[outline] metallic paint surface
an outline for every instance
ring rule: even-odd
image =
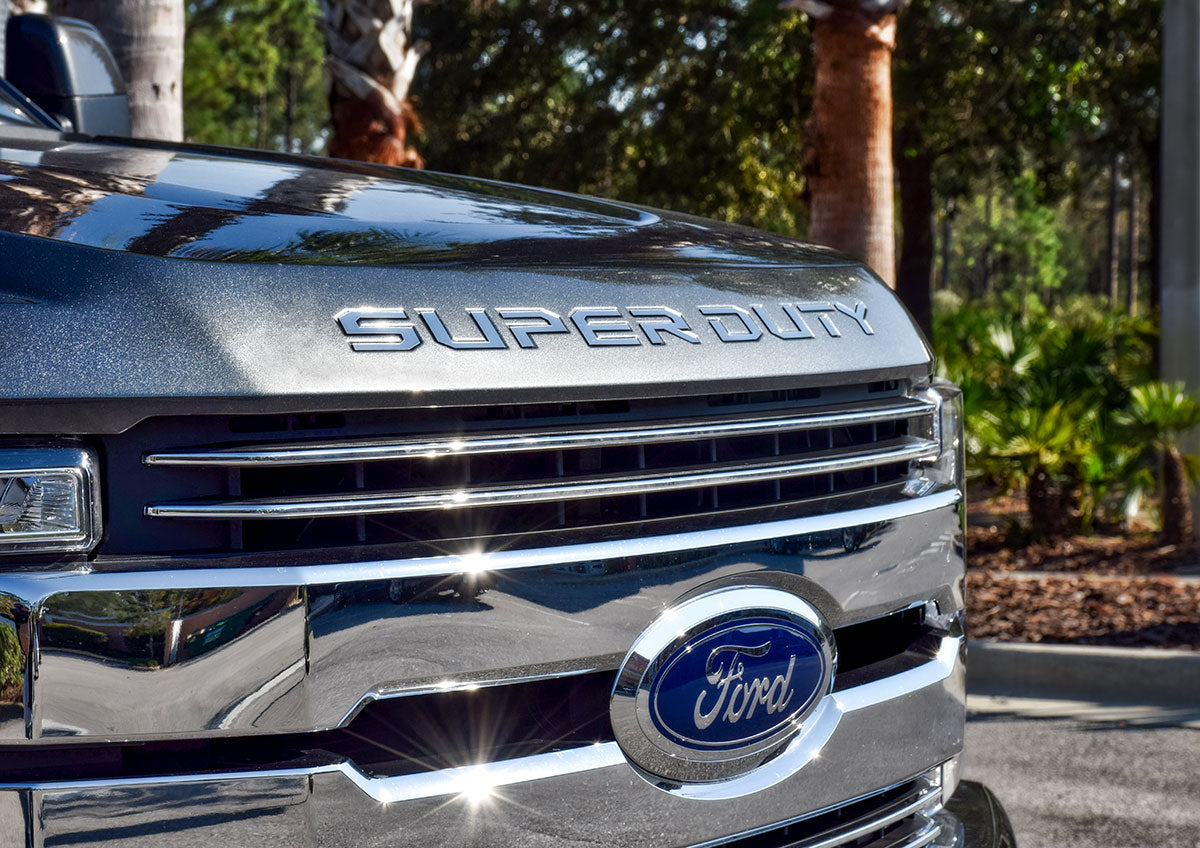
[[[833,252],[779,236],[610,202],[442,175],[306,158],[64,138],[54,133],[3,127],[0,134],[0,250],[5,259],[0,354],[8,368],[0,389],[0,430],[10,434],[118,432],[153,414],[307,411],[648,397],[819,385],[928,376],[931,354],[897,299],[867,269]],[[358,306],[438,311],[450,336],[479,335],[467,310],[552,311],[651,304],[694,313],[701,307],[751,316],[756,306],[809,301],[864,304],[873,333],[784,339],[760,329],[755,343],[696,345],[666,332],[621,346],[590,348],[575,333],[538,335],[536,348],[519,348],[520,337],[503,330],[508,349],[456,350],[431,342],[405,352],[355,353],[332,316]]]

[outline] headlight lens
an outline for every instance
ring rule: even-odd
[[[90,550],[99,539],[99,504],[95,457],[89,450],[70,447],[0,449],[0,553],[29,552],[76,552]]]
[[[911,495],[925,494],[937,488],[956,488],[960,491],[965,491],[965,461],[963,429],[962,391],[952,383],[940,378],[934,378],[929,387],[920,392],[919,396],[935,404],[937,408],[932,424],[932,438],[940,444],[941,450],[936,459],[921,463],[908,488]]]

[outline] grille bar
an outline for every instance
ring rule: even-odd
[[[905,437],[877,444],[870,450],[858,452],[825,451],[803,460],[779,463],[748,463],[701,471],[681,469],[666,473],[624,475],[617,477],[577,478],[571,483],[538,483],[514,487],[482,487],[414,493],[392,493],[381,495],[352,495],[340,498],[278,498],[166,503],[145,506],[147,517],[186,519],[233,519],[237,520],[315,518],[398,513],[429,510],[512,505],[656,493],[748,483],[768,482],[780,479],[843,472],[890,464],[936,458],[940,450],[936,441]]]
[[[805,848],[837,848],[854,842],[923,812],[928,812],[931,807],[940,804],[940,790],[929,785],[927,781],[923,781],[922,787],[915,798],[904,798],[890,807],[873,811],[860,819],[850,823],[843,829],[814,841],[805,840],[794,844]],[[929,827],[921,827],[917,834],[908,835],[919,839],[928,835]],[[925,844],[937,835],[937,828],[935,824],[932,828],[933,834],[926,842],[903,843],[906,847],[911,844]]]
[[[909,398],[895,398],[796,415],[719,420],[709,419],[633,428],[597,429],[544,433],[534,432],[435,439],[391,440],[384,442],[345,444],[264,446],[193,451],[175,450],[145,454],[143,464],[156,466],[233,467],[319,465],[505,453],[511,451],[541,451],[601,448],[720,438],[770,435],[826,428],[855,426],[929,415],[935,410],[931,403]]]

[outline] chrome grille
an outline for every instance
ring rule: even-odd
[[[727,520],[759,520],[745,511],[772,510],[771,518],[794,513],[830,497],[886,489],[904,483],[914,462],[937,456],[930,402],[907,396],[895,382],[837,389],[780,391],[664,400],[327,415],[256,422],[239,417],[227,420],[227,438],[189,447],[143,443],[137,473],[148,481],[140,534],[153,536],[168,522],[201,550],[248,551],[423,543],[444,551],[479,549],[478,539],[495,537],[503,547],[524,546],[534,534],[588,531],[625,537],[662,531],[665,523],[687,519],[689,530]],[[233,442],[257,426],[282,427],[289,428],[263,432],[264,439]],[[119,533],[110,534],[106,552],[129,553]],[[382,429],[390,415],[393,430]]]
[[[705,847],[718,844],[734,848],[921,848],[934,842],[943,833],[938,817],[942,807],[942,791],[932,774],[799,821],[727,841],[707,843]]]

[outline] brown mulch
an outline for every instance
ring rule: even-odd
[[[969,506],[967,591],[969,626],[972,636],[1013,641],[1200,649],[1200,584],[1170,576],[1177,573],[1200,576],[1200,548],[1161,546],[1147,526],[1135,527],[1133,532],[1121,533],[1116,530],[1034,543],[1012,545],[1012,529],[1025,523],[1024,500],[1003,494],[974,499]]]
[[[1022,578],[1001,574],[976,572],[967,575],[968,625],[972,637],[1020,641],[1200,649],[1200,584],[1184,582],[1170,577],[1104,577],[1069,575]]]
[[[996,527],[976,527],[968,528],[969,570],[977,572],[999,572],[1016,571],[1062,573],[1092,573],[1102,575],[1132,576],[1168,573],[1200,563],[1200,552],[1194,549],[1161,546],[1152,534],[1125,536],[1112,535],[1072,536],[1057,540],[1014,547],[1008,544],[1005,531]]]

